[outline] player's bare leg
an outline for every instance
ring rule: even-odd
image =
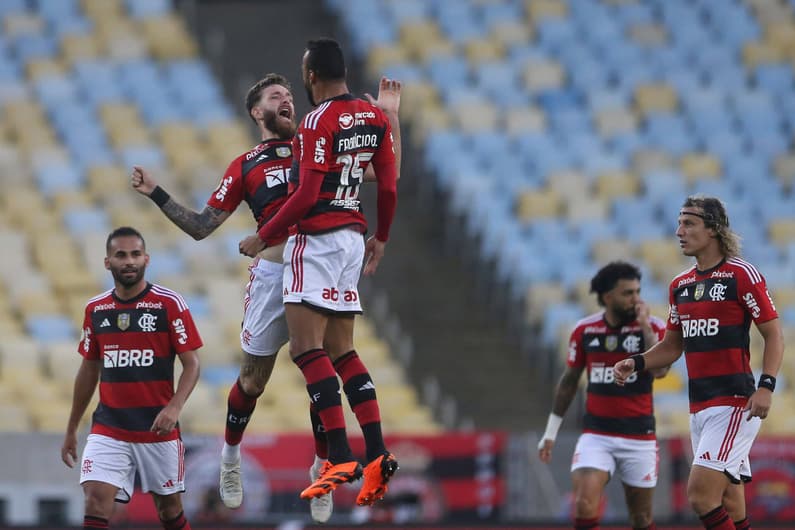
[[[575,527],[592,527],[593,523],[598,525],[599,517],[599,510],[604,489],[609,479],[609,474],[605,471],[592,468],[580,468],[573,471],[572,475],[575,515]]]
[[[731,519],[734,523],[736,530],[746,530],[750,528],[750,523],[747,517],[746,505],[744,491],[744,484],[738,484],[730,483],[723,495],[723,504]]]
[[[177,493],[166,495],[160,495],[152,493],[152,497],[154,501],[162,527],[166,530],[191,530],[191,526],[185,517],[181,500],[181,494]]]
[[[83,483],[84,497],[84,528],[97,528],[99,529],[108,528],[108,522],[113,513],[115,496],[119,488],[109,483],[94,481],[87,481]]]
[[[735,530],[734,524],[728,515],[723,504],[724,494],[730,483],[728,477],[722,472],[698,465],[692,465],[687,487],[688,501],[695,512],[700,518],[705,528],[712,528],[716,530]]]
[[[626,501],[632,528],[649,528],[653,523],[652,509],[654,488],[643,488],[635,487],[624,484],[625,497]]]

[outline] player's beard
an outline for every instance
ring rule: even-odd
[[[146,267],[144,264],[140,268],[122,268],[124,269],[111,268],[111,272],[113,277],[116,282],[126,288],[129,288],[139,283],[143,279]],[[132,271],[137,272],[132,276],[125,276],[125,273]]]
[[[290,139],[295,135],[296,129],[296,125],[293,119],[288,120],[282,119],[276,112],[265,110],[263,122],[266,128],[277,135],[281,139]]]
[[[615,310],[615,314],[619,317],[623,326],[637,319],[637,314],[634,306],[627,309]]]

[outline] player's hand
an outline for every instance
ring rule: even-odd
[[[747,419],[747,421],[754,417],[758,417],[764,420],[767,416],[772,403],[772,392],[765,388],[758,388],[749,399],[744,410],[749,412]]]
[[[266,248],[266,243],[260,239],[258,235],[255,234],[244,239],[239,243],[239,252],[243,255],[254,258],[258,253]]]
[[[393,113],[397,114],[399,110],[402,86],[400,82],[386,77],[382,77],[379,84],[378,99],[373,98],[369,93],[365,93],[365,98],[372,104],[378,107],[386,113]]]
[[[645,302],[641,300],[635,306],[636,319],[641,327],[646,328],[650,326],[650,308]]]
[[[166,436],[175,428],[178,420],[179,411],[176,407],[169,404],[160,411],[156,417],[150,429],[151,432],[154,432],[160,436]]]
[[[149,196],[157,185],[157,183],[149,174],[145,169],[139,166],[133,166],[133,170],[130,176],[131,185],[135,190],[144,195]]]
[[[623,387],[626,381],[632,374],[635,370],[635,361],[631,358],[627,358],[615,364],[613,370],[614,382],[618,385]]]
[[[371,236],[367,241],[365,247],[364,261],[365,263],[363,271],[365,275],[373,275],[375,272],[380,262],[384,255],[385,249],[385,243],[375,238],[375,236]]]
[[[62,460],[68,467],[73,468],[77,459],[77,441],[76,434],[72,432],[67,432],[65,435],[61,450],[61,456]]]
[[[554,445],[555,441],[548,439],[540,439],[538,446],[538,455],[540,460],[544,463],[550,463],[552,456],[552,449]]]

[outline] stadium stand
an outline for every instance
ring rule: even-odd
[[[795,39],[795,2],[755,0],[576,0],[325,0],[349,29],[354,52],[374,76],[383,73],[404,80],[404,122],[411,128],[413,144],[424,151],[426,169],[435,174],[437,186],[450,200],[450,210],[478,243],[485,261],[495,260],[497,280],[509,285],[513,298],[524,301],[527,323],[549,347],[562,351],[571,325],[586,312],[596,310],[587,294],[587,280],[597,266],[617,257],[637,261],[645,271],[644,296],[664,316],[668,280],[688,266],[672,239],[678,207],[689,193],[719,195],[727,204],[732,224],[744,239],[744,256],[759,266],[773,291],[788,337],[793,337],[795,264],[794,152],[791,140],[795,132],[793,54]],[[679,362],[657,388],[661,433],[680,433],[688,430],[677,411],[684,410],[686,372]],[[795,393],[788,384],[795,365],[790,355],[782,371],[784,403],[790,403]],[[764,432],[791,432],[792,423],[782,415],[765,424]],[[761,358],[758,339],[752,357],[756,371]],[[488,208],[468,208],[476,200]]]
[[[113,284],[103,265],[105,237],[116,225],[129,224],[143,231],[152,260],[146,277],[184,293],[206,343],[201,352],[204,374],[185,409],[182,424],[186,432],[222,434],[228,388],[236,378],[243,290],[249,263],[240,259],[236,243],[253,229],[245,207],[208,240],[197,243],[179,231],[153,207],[129,188],[129,173],[134,163],[150,168],[165,187],[184,200],[201,205],[217,183],[228,162],[256,142],[243,121],[233,112],[210,68],[197,54],[197,45],[169,0],[3,0],[0,4],[0,162],[4,192],[0,199],[0,241],[4,254],[0,264],[0,431],[63,432],[74,375],[80,361],[76,349],[86,300]],[[358,350],[367,358],[378,385],[387,432],[435,433],[441,429],[370,322],[364,319],[357,325]],[[261,432],[305,431],[309,424],[304,383],[284,351],[264,399],[270,406],[260,406],[250,429]]]

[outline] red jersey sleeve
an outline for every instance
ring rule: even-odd
[[[659,318],[652,316],[650,319],[650,325],[656,336],[658,340],[662,340],[664,336],[666,328],[666,322]]]
[[[81,338],[78,347],[78,353],[88,360],[100,360],[99,351],[96,345],[96,341],[94,337],[94,333],[91,316],[92,314],[92,308],[90,305],[85,307],[84,319],[81,334]]]
[[[571,332],[569,343],[567,357],[567,365],[570,367],[586,367],[586,357],[582,345],[582,329],[579,325]]]
[[[394,216],[397,200],[397,173],[395,152],[391,126],[387,118],[382,115],[386,125],[383,141],[373,157],[372,162],[377,180],[377,226],[375,237],[380,241],[384,242],[388,240],[389,232]]]
[[[673,281],[669,288],[669,310],[666,325],[666,329],[673,331],[681,331],[678,309],[674,298],[674,294]]]
[[[240,157],[232,162],[228,167],[222,179],[207,201],[208,206],[225,211],[233,212],[244,199],[245,195],[244,185],[242,175],[242,162]]]
[[[763,323],[778,318],[777,311],[767,288],[764,278],[752,265],[747,269],[743,267],[742,272],[737,274],[737,280],[738,298],[741,304],[751,316],[756,324]]]
[[[182,306],[182,310],[177,304],[170,305],[168,310],[169,318],[169,335],[171,344],[173,348],[178,354],[193,350],[199,349],[203,343],[189,310],[186,306]]]
[[[313,170],[327,173],[331,164],[332,148],[332,135],[327,129],[324,124],[324,120],[313,121],[314,127],[310,128],[303,126],[299,132],[299,165],[301,172]]]

